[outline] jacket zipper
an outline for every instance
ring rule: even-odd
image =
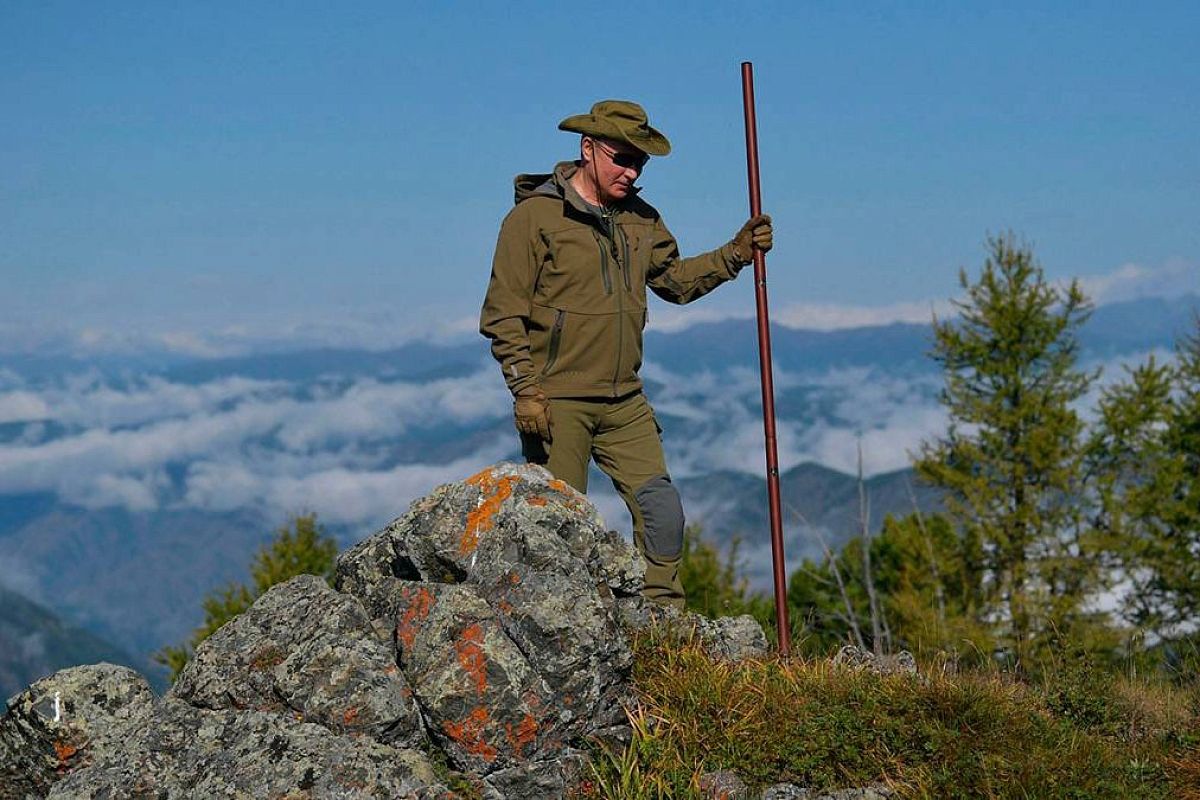
[[[624,232],[614,220],[612,224],[615,235],[619,236],[621,241],[622,259],[622,271],[625,287],[627,291],[631,291],[631,283],[629,261],[629,251],[628,240]]]
[[[598,233],[593,228],[592,232],[601,255],[601,271],[605,293],[611,295],[613,292],[611,277],[609,272],[608,255],[607,249],[601,241]]]
[[[562,331],[565,324],[566,310],[556,310],[555,320],[552,327],[546,363],[542,371],[543,376],[547,375],[557,360],[561,341]]]
[[[617,306],[616,324],[617,330],[617,348],[611,392],[612,397],[617,397],[617,389],[623,354],[623,335],[624,323],[623,292],[616,292]],[[626,288],[630,288],[626,265],[620,265]],[[613,219],[610,229],[615,235],[619,235],[619,228]],[[614,239],[610,237],[608,240],[616,256]]]
[[[624,314],[622,292],[616,292],[617,306],[616,324],[617,332],[617,349],[611,388],[610,392],[612,397],[616,397],[623,349],[623,340]],[[599,234],[593,226],[592,232],[600,251],[602,275],[606,294],[610,295],[614,294],[609,268],[609,247],[616,247],[613,239],[606,234],[607,244],[601,240]],[[628,274],[623,271],[624,281],[627,289],[629,285]],[[615,220],[612,224],[613,228],[617,228]]]

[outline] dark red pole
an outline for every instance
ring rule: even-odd
[[[775,608],[780,656],[788,656],[790,652],[790,628],[788,618],[784,548],[781,515],[780,482],[779,477],[767,293],[765,254],[755,248],[753,256],[766,458],[770,529],[772,553]],[[750,211],[751,217],[762,213],[752,63],[743,61],[741,67],[744,109]]]

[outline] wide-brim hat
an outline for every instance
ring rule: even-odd
[[[592,107],[590,113],[571,116],[561,121],[558,126],[560,130],[625,142],[651,156],[666,156],[672,147],[664,134],[649,125],[646,111],[637,103],[621,100],[606,100],[595,103]]]

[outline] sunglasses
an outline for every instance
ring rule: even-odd
[[[644,153],[636,153],[620,152],[606,146],[598,140],[592,140],[595,147],[597,147],[609,157],[613,164],[624,169],[632,169],[640,171],[644,168],[649,159],[648,155]]]

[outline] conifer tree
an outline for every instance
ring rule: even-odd
[[[1175,364],[1160,364],[1154,359],[1130,371],[1126,380],[1106,388],[1099,404],[1099,418],[1089,446],[1089,463],[1096,480],[1098,505],[1095,522],[1123,585],[1124,609],[1129,620],[1143,633],[1152,633],[1157,640],[1169,640],[1188,630],[1200,616],[1200,317],[1195,332],[1178,343]]]
[[[1073,407],[1095,378],[1077,366],[1077,331],[1090,313],[1090,305],[1075,281],[1062,290],[1048,283],[1029,246],[1008,235],[988,238],[989,253],[977,282],[970,282],[964,269],[959,276],[967,297],[956,303],[959,318],[934,322],[934,359],[943,367],[945,383],[939,397],[950,417],[947,434],[923,444],[914,466],[923,478],[947,491],[946,510],[961,534],[980,542],[985,579],[980,621],[996,621],[1002,643],[1022,668],[1050,633],[1068,631],[1082,620],[1083,600],[1093,584],[1080,510],[1082,471],[1082,424]]]
[[[1193,334],[1183,340],[1177,350],[1176,389],[1166,432],[1166,449],[1170,457],[1170,468],[1162,494],[1164,501],[1162,510],[1167,532],[1166,550],[1175,557],[1167,559],[1171,569],[1160,576],[1164,589],[1173,595],[1177,622],[1194,624],[1200,617],[1200,317],[1196,318]]]

